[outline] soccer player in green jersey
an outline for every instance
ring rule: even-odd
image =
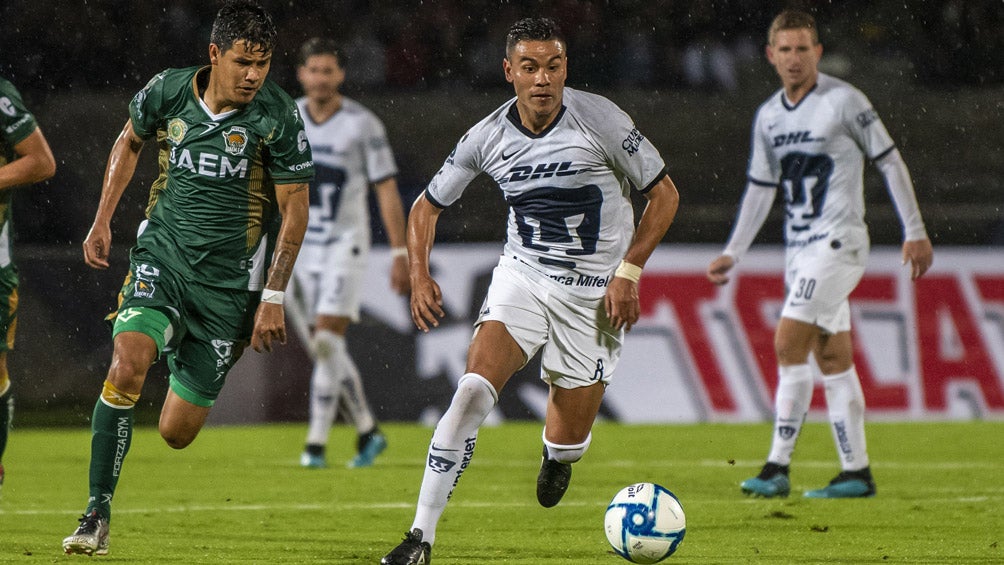
[[[0,78],[0,301],[7,304],[6,308],[0,308],[0,488],[4,479],[3,455],[6,447],[14,406],[13,394],[7,366],[7,352],[13,348],[15,334],[18,297],[18,275],[11,256],[11,204],[12,188],[42,181],[54,175],[56,165],[49,146],[33,115],[27,110],[17,89],[7,80]]]
[[[111,149],[95,220],[82,247],[88,266],[106,269],[111,240],[110,222],[115,207],[132,177],[145,139],[157,138],[160,175],[152,185],[146,220],[141,223],[114,321],[112,362],[93,416],[88,504],[78,529],[62,541],[65,553],[107,554],[112,497],[131,438],[133,411],[150,365],[166,352],[171,384],[160,415],[159,430],[167,444],[179,450],[190,444],[200,431],[228,373],[249,343],[258,352],[286,339],[283,306],[284,291],[305,232],[308,215],[308,183],[313,177],[312,155],[295,101],[267,78],[277,34],[270,15],[250,0],[230,0],[219,10],[211,31],[208,66],[165,70],[153,78],[130,102],[129,119]]]

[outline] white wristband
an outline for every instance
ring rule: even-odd
[[[638,284],[642,272],[642,268],[638,266],[622,260],[614,274],[615,277],[619,277],[627,279]]]
[[[407,247],[392,247],[390,251],[390,255],[393,260],[399,257],[408,257],[408,252]]]
[[[271,304],[275,304],[282,305],[284,302],[284,297],[285,293],[282,291],[278,291],[266,288],[262,291],[261,300],[262,302],[266,302]]]

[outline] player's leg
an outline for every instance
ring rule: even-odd
[[[326,467],[325,451],[329,435],[336,416],[344,380],[345,367],[340,358],[340,350],[344,349],[344,333],[348,323],[347,319],[344,324],[336,323],[331,316],[318,315],[311,343],[314,365],[311,376],[308,430],[304,452],[301,456],[301,465],[315,468]]]
[[[14,393],[7,366],[7,352],[13,349],[17,322],[18,298],[18,277],[12,265],[0,270],[0,302],[5,303],[6,307],[0,307],[0,488],[2,488],[5,476],[5,469],[3,465],[3,459],[13,419],[14,407]]]
[[[789,466],[801,429],[810,406],[813,390],[813,372],[809,362],[809,355],[819,335],[819,329],[813,324],[791,318],[781,317],[775,335],[775,347],[778,364],[778,382],[775,397],[775,416],[771,447],[765,464],[758,475],[742,482],[741,489],[746,494],[767,497],[786,496],[790,493]]]
[[[468,353],[467,372],[459,381],[450,405],[437,425],[432,438],[413,528],[420,528],[425,534],[425,540],[431,544],[435,537],[435,527],[457,481],[467,467],[473,454],[479,428],[497,402],[499,392],[511,376],[525,364],[525,354],[503,324],[497,321],[486,321],[477,328]]]
[[[542,438],[544,446],[536,490],[538,501],[543,507],[552,507],[562,499],[570,482],[573,464],[581,459],[590,444],[592,426],[601,404],[605,388],[612,378],[618,362],[625,331],[611,327],[603,308],[602,299],[587,303],[565,297],[561,292],[554,292],[547,301],[548,323],[548,338],[541,357],[541,377],[549,386],[549,395]]]
[[[161,436],[169,446],[175,449],[183,449],[193,442],[202,428],[211,409],[223,387],[228,373],[239,359],[249,342],[260,295],[250,291],[216,288],[192,282],[187,289],[188,295],[185,300],[186,316],[185,332],[167,358],[170,375],[169,381],[170,389],[162,408],[158,427]]]
[[[858,376],[853,364],[853,343],[850,331],[842,331],[834,334],[825,334],[821,338],[815,356],[823,376],[829,418],[834,441],[841,464],[841,473],[825,488],[805,492],[805,497],[820,498],[866,497],[875,495],[876,489],[870,470],[865,434],[865,400]]]
[[[543,439],[542,467],[538,475],[537,490],[538,502],[545,507],[555,506],[565,494],[571,477],[571,464],[580,460],[585,453],[591,441],[591,429],[602,400],[606,385],[602,382],[597,382],[585,387],[567,389],[551,385],[545,420]]]
[[[6,352],[0,352],[0,488],[2,488],[5,475],[5,470],[2,463],[5,450],[7,445],[9,433],[13,418],[14,406],[14,400],[6,362],[7,356]]]
[[[381,560],[381,565],[411,565],[428,561],[436,534],[436,527],[455,485],[471,461],[479,428],[497,402],[499,393],[508,381],[547,340],[547,322],[537,286],[520,273],[500,263],[495,269],[468,352],[466,372],[460,379],[450,405],[436,426],[429,448],[413,525],[402,542]]]
[[[91,456],[89,470],[89,500],[80,524],[73,534],[63,540],[63,548],[66,553],[101,554],[108,553],[111,504],[126,456],[130,448],[133,429],[134,407],[139,398],[148,368],[156,359],[163,345],[148,334],[153,333],[163,336],[170,324],[164,315],[154,310],[134,308],[120,311],[116,327],[112,363],[92,415]]]

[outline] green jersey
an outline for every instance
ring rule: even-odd
[[[0,145],[0,167],[19,158],[14,147],[34,132],[38,128],[34,117],[26,108],[19,92],[10,82],[0,77]],[[10,240],[11,236],[11,190],[1,190],[0,195],[0,268],[5,268],[11,264]]]
[[[213,287],[258,290],[264,287],[264,275],[270,261],[270,231],[273,236],[279,218],[275,193],[275,184],[308,183],[313,177],[312,155],[295,102],[272,81],[266,80],[250,104],[243,108],[214,115],[199,96],[199,82],[208,79],[210,67],[194,67],[183,69],[168,69],[155,76],[133,99],[129,107],[133,129],[143,140],[156,137],[159,147],[159,177],[154,181],[144,221],[134,251],[151,253],[182,276]]]

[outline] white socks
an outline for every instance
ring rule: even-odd
[[[771,448],[767,461],[786,466],[790,465],[792,456],[801,428],[810,405],[813,391],[813,374],[810,364],[779,366],[779,379],[775,402],[775,427]]]
[[[460,379],[449,408],[439,421],[432,437],[412,529],[419,528],[423,533],[423,541],[433,544],[437,523],[460,477],[471,461],[479,428],[497,401],[497,394],[493,386],[482,376],[468,372]]]
[[[852,367],[848,371],[823,377],[831,429],[843,471],[859,470],[869,466],[864,426],[865,401],[856,370]]]
[[[580,460],[588,448],[591,442],[591,431],[582,443],[574,445],[565,445],[553,443],[546,439],[546,428],[542,438],[544,444],[547,448],[548,458],[557,462],[570,464]]]
[[[312,445],[327,445],[329,433],[335,419],[343,376],[343,370],[339,363],[335,352],[340,341],[344,351],[344,338],[328,330],[318,329],[313,336],[313,345],[316,355],[311,381],[309,426],[306,443]]]

